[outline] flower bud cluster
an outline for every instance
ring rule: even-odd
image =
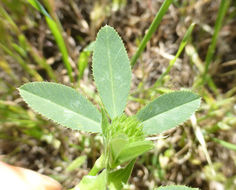
[[[130,117],[125,116],[127,115],[121,115],[123,116],[116,117],[112,122],[108,129],[109,137],[111,137],[111,139],[115,139],[113,138],[121,136],[126,136],[129,140],[129,142],[143,141],[145,139],[143,131],[143,126],[141,122],[135,117],[134,116]]]

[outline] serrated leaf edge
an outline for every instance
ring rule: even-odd
[[[108,25],[104,25],[106,26],[101,27],[98,33],[97,32],[97,37],[99,34],[102,30],[102,29],[106,28],[110,28],[115,32],[122,43],[124,45],[120,48],[119,52],[122,48],[122,47],[124,48],[126,57],[127,57],[127,59],[129,62],[130,71],[132,71],[131,68],[130,62],[127,52],[127,50],[122,39],[117,31],[112,27]],[[129,92],[131,87],[132,72],[131,75],[129,88]],[[93,50],[92,62],[93,64],[94,60],[94,52]],[[102,101],[104,107],[109,115],[110,115],[106,108],[106,107]],[[125,108],[127,104],[128,97],[127,95],[126,101],[126,105],[123,107]],[[112,99],[114,105],[115,105],[114,96]],[[95,40],[94,49],[95,50],[96,45],[96,41]],[[96,78],[93,73],[94,82],[95,81],[97,80],[94,79]],[[113,114],[115,115],[114,117],[118,116],[118,114],[116,114],[118,113],[114,114],[114,111]],[[92,70],[94,74],[93,67],[94,63],[93,65],[92,63],[92,69]],[[100,97],[100,93],[98,93],[101,100],[102,100],[101,95]],[[97,87],[98,92],[100,91]],[[109,67],[110,69],[110,64]],[[95,84],[97,83],[95,82]],[[111,86],[113,86],[112,84]],[[116,113],[116,110],[115,111]]]
[[[185,92],[191,92],[191,93],[196,95],[199,97],[191,101],[190,102],[194,101],[198,99],[200,99],[199,105],[197,109],[196,110],[199,108],[201,101],[201,97],[197,94],[192,92],[192,91],[181,90],[179,91],[175,91],[166,93],[159,96],[155,99],[150,102],[142,108],[136,113],[136,117],[139,119],[137,116],[142,110],[146,108],[149,104],[158,99],[161,97],[162,97],[169,94],[175,93],[178,92],[176,93]],[[166,112],[166,111],[159,113],[158,115]],[[154,116],[149,118],[149,119],[154,117],[157,116],[157,115]],[[145,120],[141,122],[147,121]],[[183,105],[184,105],[184,104],[180,104]],[[188,103],[184,103],[186,104]]]
[[[181,91],[177,91],[169,92],[159,96],[155,99],[150,102],[138,111],[136,114],[137,119],[140,120],[143,124],[146,121],[148,121],[146,120],[142,121],[137,117],[137,116],[141,110],[145,109],[149,104],[159,98],[168,94],[179,92],[189,92],[198,96],[199,97],[193,100],[194,101],[198,99],[200,99],[200,100],[196,109],[194,112],[196,112],[199,108],[201,104],[201,97],[197,94],[189,90],[190,91],[186,90],[179,90]],[[162,132],[160,133],[162,133],[169,130],[176,128],[186,122],[188,119],[186,119],[186,120],[176,125],[176,126],[169,129],[165,130]],[[146,136],[154,134],[160,134],[158,133],[149,133],[145,132],[145,127],[144,125],[143,131]],[[190,113],[188,116],[188,118],[193,114],[194,113]],[[156,116],[158,115],[156,115],[152,117],[148,119],[148,120],[152,118]],[[165,113],[166,112],[163,112],[159,114]],[[191,100],[190,102],[192,102]],[[185,104],[187,104],[186,102]],[[182,105],[184,105],[183,103]]]
[[[96,132],[90,131],[85,130],[87,129],[78,129],[70,126],[64,125],[60,123],[53,119],[46,116],[36,109],[31,107],[29,103],[25,100],[21,94],[21,90],[22,90],[21,88],[30,83],[27,83],[23,85],[16,89],[18,90],[20,95],[23,100],[27,105],[30,108],[36,113],[40,115],[44,118],[49,121],[51,121],[60,126],[64,127],[68,129],[83,131],[91,133],[101,133],[101,130],[100,130]],[[68,86],[61,84],[60,84],[53,82],[49,82],[59,86],[61,85],[65,87],[70,88],[77,93],[79,93],[76,90]],[[91,119],[94,123],[99,124],[99,129],[101,128],[99,123]],[[46,82],[29,82],[32,83],[48,83]],[[87,98],[85,99],[88,101],[90,101]],[[92,104],[95,108],[96,110],[96,107]],[[85,118],[87,117],[83,116],[81,117],[85,117]],[[64,106],[59,105],[62,107]]]

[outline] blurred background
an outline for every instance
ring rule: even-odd
[[[55,178],[67,189],[77,184],[84,175],[86,175],[101,152],[101,136],[65,129],[43,118],[29,109],[19,96],[17,88],[24,83],[34,81],[45,81],[58,82],[75,88],[84,95],[96,105],[100,102],[93,80],[91,66],[92,44],[100,27],[106,24],[113,26],[122,38],[130,58],[134,55],[137,48],[164,0],[41,0],[41,12],[35,8],[26,0],[0,0],[0,7],[0,159],[11,164],[31,169]],[[148,44],[145,50],[133,68],[131,91],[128,104],[125,111],[127,115],[133,115],[142,107],[163,93],[181,89],[190,89],[202,96],[202,103],[200,109],[191,119],[177,128],[156,136],[155,149],[145,154],[137,160],[127,189],[148,190],[161,185],[176,184],[182,184],[207,190],[236,190],[236,56],[236,0],[174,0]],[[162,75],[177,52],[187,29],[192,22],[197,23],[185,48],[171,68],[164,76]]]

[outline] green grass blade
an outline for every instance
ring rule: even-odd
[[[32,83],[28,83],[20,87],[19,90],[20,94],[26,103],[37,112],[59,124],[75,130],[82,130],[88,132],[101,132],[101,128],[100,124],[101,119],[101,115],[95,107],[85,98],[72,88],[60,84],[45,82],[34,82]]]
[[[230,0],[221,0],[221,2],[218,13],[215,25],[214,30],[213,36],[210,44],[208,48],[208,49],[205,61],[204,79],[205,80],[206,80],[206,76],[208,72],[210,63],[211,63],[215,50],[216,45],[218,37],[218,35],[222,25],[224,17],[226,13],[230,3]]]
[[[15,75],[13,71],[9,65],[3,57],[1,57],[0,60],[0,70],[1,68],[4,72],[8,74],[8,76],[9,76],[15,81],[17,81],[17,77]]]
[[[195,25],[195,23],[192,23],[189,27],[184,36],[182,41],[181,42],[178,50],[174,58],[170,61],[168,66],[165,72],[164,71],[155,83],[152,88],[152,89],[158,87],[161,83],[164,77],[168,74],[178,58],[184,49],[188,42],[190,38]]]
[[[32,46],[31,44],[27,43],[27,44],[29,47],[29,51],[36,62],[36,63],[46,70],[48,75],[50,79],[56,82],[57,82],[57,79],[55,75],[53,70],[49,64],[48,65],[45,59],[45,58],[38,54],[40,53],[33,47]]]
[[[83,78],[84,72],[88,65],[90,56],[93,51],[95,43],[95,41],[91,42],[89,45],[88,44],[85,48],[80,54],[77,62],[79,73],[79,80]]]
[[[36,0],[28,0],[29,3],[44,15],[47,23],[54,37],[60,51],[62,55],[62,58],[71,82],[75,81],[72,75],[72,68],[69,61],[69,57],[66,45],[65,44],[64,40],[62,36],[60,28],[57,24],[51,17],[40,3]]]
[[[62,58],[66,68],[71,82],[75,81],[74,80],[72,74],[72,68],[69,61],[69,57],[67,49],[63,38],[59,28],[54,20],[53,20],[48,17],[46,17],[46,21],[55,39],[60,51],[62,54]]]
[[[106,26],[101,28],[97,36],[94,49],[93,60],[93,73],[95,82],[100,96],[105,108],[112,119],[117,116],[123,113],[125,107],[127,102],[128,94],[130,89],[131,77],[131,70],[129,61],[128,56],[123,43],[121,39],[117,33],[111,26]]]
[[[11,50],[7,47],[1,43],[0,42],[0,47],[9,55],[17,61],[25,71],[29,73],[33,78],[34,76],[34,79],[38,81],[42,81],[43,80],[41,76],[40,76],[38,72],[30,67],[29,66],[21,57],[21,56]]]
[[[20,32],[16,24],[13,20],[9,15],[5,9],[1,6],[0,7],[0,14],[3,18],[7,20],[7,21],[10,25],[14,32],[16,32],[18,35]]]
[[[201,99],[198,95],[188,91],[175,91],[177,92],[168,93],[159,97],[155,100],[146,106],[137,113],[137,118],[142,121],[144,126],[143,130],[145,134],[149,135],[154,134],[158,134],[165,131],[170,129],[184,122],[197,110],[200,105]]]
[[[85,163],[87,156],[83,155],[84,156],[80,156],[76,158],[76,159],[72,161],[66,169],[67,173],[68,172],[74,171],[74,170],[79,168],[79,167]]]
[[[89,59],[91,52],[87,51],[82,51],[79,56],[78,61],[79,78],[79,80],[83,78],[84,72],[88,65],[89,61]]]
[[[52,80],[56,81],[56,76],[55,76],[53,71],[51,67],[47,64],[45,59],[41,57],[37,51],[30,43],[26,38],[24,35],[15,23],[9,14],[0,6],[0,14],[4,19],[4,20],[6,19],[8,23],[9,23],[11,28],[10,29],[15,32],[18,37],[19,41],[19,44],[23,45],[24,42],[24,46],[23,47],[28,50],[34,59],[35,61],[38,65],[46,70],[48,75]],[[25,61],[22,58],[23,62]],[[42,80],[37,80],[40,81]],[[11,43],[10,45],[12,45]],[[21,62],[22,64],[22,61]]]
[[[45,16],[51,18],[51,17],[43,6],[36,0],[28,0],[28,1],[31,5]]]
[[[236,151],[236,145],[225,141],[223,140],[221,140],[217,138],[213,138],[213,142],[214,141],[228,149],[235,151]]]
[[[148,30],[148,31],[141,42],[138,48],[138,49],[133,57],[132,56],[131,62],[131,66],[134,66],[137,60],[138,59],[145,48],[147,43],[151,38],[154,32],[155,32],[161,21],[166,12],[173,1],[174,0],[165,0],[160,9],[156,15]]]

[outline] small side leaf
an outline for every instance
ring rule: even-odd
[[[187,91],[178,91],[163,95],[157,98],[157,99],[150,103],[137,113],[137,118],[143,122],[144,127],[143,129],[145,134],[149,135],[153,134],[157,134],[170,129],[177,126],[185,121],[197,110],[200,105],[201,100],[200,96],[191,92]]]
[[[181,185],[173,185],[169,186],[164,186],[154,189],[157,190],[200,190],[197,188],[193,188]]]
[[[101,128],[100,124],[101,119],[101,115],[95,107],[85,98],[72,88],[59,84],[48,82],[34,82],[32,83],[28,83],[20,87],[19,90],[20,94],[26,103],[37,112],[59,124],[75,130],[82,130],[88,132],[101,132]]]
[[[111,155],[109,159],[109,163],[111,168],[115,168],[116,166],[120,164],[119,162],[118,164],[116,159],[121,151],[122,151],[123,147],[127,145],[128,143],[128,138],[123,136],[119,136],[121,137],[117,137],[110,142],[110,153]]]
[[[126,162],[135,158],[152,149],[154,145],[153,144],[151,141],[140,141],[136,142],[130,143],[124,146],[124,147],[117,156],[116,159],[120,164]]]
[[[79,75],[79,79],[83,78],[83,75],[85,70],[88,65],[90,56],[94,48],[95,41],[92,42],[86,47],[85,48],[80,54],[78,60],[78,65]]]
[[[102,173],[97,176],[88,176],[90,175],[83,177],[83,178],[79,184],[80,185],[78,185],[72,190],[96,190],[94,189],[99,190],[106,190],[106,172],[107,172],[105,169]]]
[[[105,158],[103,153],[96,161],[93,167],[90,171],[88,175],[93,176],[97,175],[98,173],[99,172],[103,169],[105,168],[105,160],[104,160]]]
[[[84,72],[86,68],[88,65],[89,59],[91,52],[86,51],[82,51],[79,56],[78,61],[78,62],[79,78],[82,79],[83,77]]]
[[[109,188],[111,190],[121,190],[123,188],[123,184],[125,184],[127,183],[129,178],[131,174],[136,160],[135,159],[133,160],[128,164],[125,167],[115,171],[108,174],[108,178]]]
[[[94,51],[95,41],[93,41],[89,43],[90,44],[86,46],[84,50],[84,51],[89,52],[93,52]]]
[[[117,33],[111,26],[106,26],[101,28],[97,36],[94,48],[93,61],[93,73],[95,81],[99,94],[104,105],[111,119],[122,114],[126,105],[127,101],[128,94],[130,89],[131,77],[131,69],[129,61],[128,56],[123,43],[121,39]]]

